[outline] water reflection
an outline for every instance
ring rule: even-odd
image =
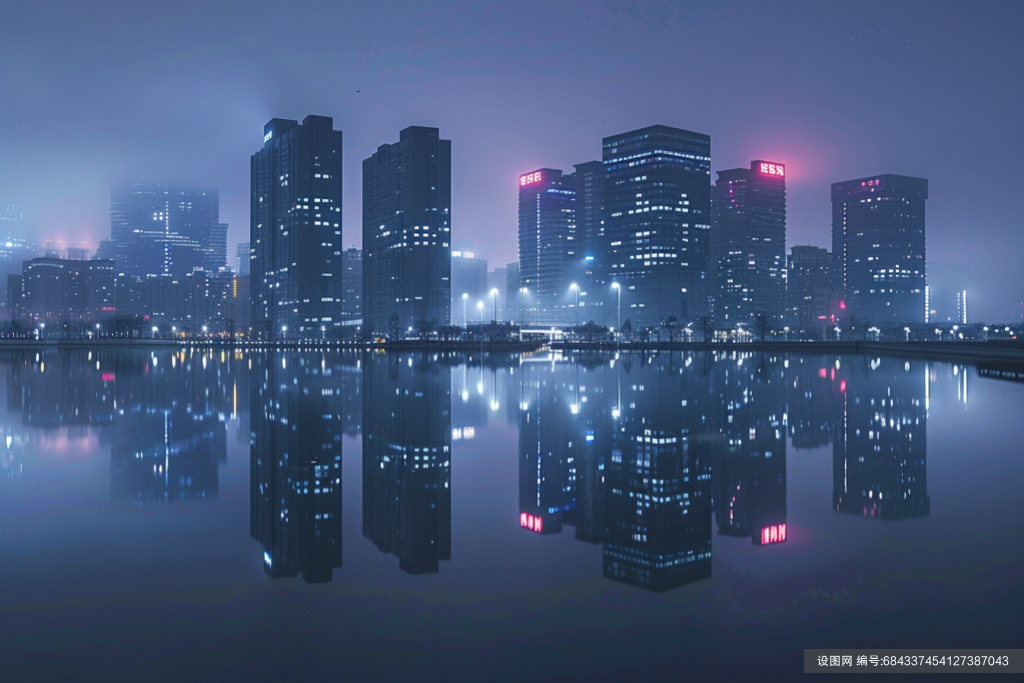
[[[227,460],[227,418],[236,413],[237,379],[233,360],[220,352],[107,349],[60,351],[51,348],[39,351],[6,351],[0,359],[4,366],[8,412],[20,412],[25,430],[8,424],[4,429],[6,455],[2,461],[11,474],[22,471],[22,463],[14,463],[14,452],[38,450],[45,441],[48,450],[78,450],[94,433],[100,445],[110,447],[110,501],[140,506],[217,496],[219,485],[219,466]]]
[[[839,383],[840,397],[833,451],[833,500],[836,511],[867,517],[897,519],[929,515],[930,499],[927,493],[926,458],[927,393],[930,380],[928,367],[922,364],[887,362],[877,359],[854,358],[847,361],[851,368]]]
[[[362,531],[381,551],[397,555],[401,569],[412,574],[437,573],[442,560],[451,560],[451,442],[452,436],[451,371],[446,362],[434,355],[414,354],[366,354],[362,362],[363,419],[363,512]]]
[[[331,581],[334,568],[342,567],[342,543],[341,438],[343,427],[343,394],[339,389],[342,366],[339,355],[273,351],[255,354],[252,365],[250,534],[264,547],[264,570],[274,578],[302,574],[304,580],[311,583]]]

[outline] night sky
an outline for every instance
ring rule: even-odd
[[[532,2],[372,2],[303,1],[51,2],[5,2],[0,10],[0,203],[21,204],[36,239],[84,239],[92,244],[109,235],[109,186],[116,182],[166,182],[220,188],[232,262],[235,242],[248,240],[249,156],[261,147],[263,125],[272,117],[300,119],[311,113],[332,116],[345,136],[344,243],[361,243],[360,162],[407,125],[437,126],[453,144],[453,248],[475,251],[494,267],[515,260],[517,175],[542,166],[571,170],[571,164],[600,158],[601,137],[660,122],[712,135],[712,170],[745,166],[758,157],[787,163],[789,244],[830,246],[830,182],[888,172],[929,178],[930,196],[927,207],[929,277],[940,318],[954,315],[956,288],[968,287],[972,320],[1019,320],[1023,300],[1024,76],[1024,2]]]

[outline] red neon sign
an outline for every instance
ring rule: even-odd
[[[104,373],[100,376],[103,382],[107,382],[114,381],[115,377],[114,373]]]
[[[785,167],[783,164],[779,164],[767,162],[759,162],[759,171],[761,174],[780,177],[785,177]]]
[[[786,523],[767,526],[761,528],[761,545],[767,545],[786,541],[787,535]]]
[[[542,520],[540,516],[536,516],[523,512],[520,516],[520,526],[538,533],[542,533]]]
[[[520,183],[520,186],[524,186],[531,185],[542,181],[542,175],[541,171],[536,171],[528,174],[521,175],[519,179]]]
[[[862,187],[875,187],[881,185],[881,179],[873,179],[875,180],[864,181],[860,182]]]

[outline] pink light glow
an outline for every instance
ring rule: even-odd
[[[534,184],[542,181],[542,175],[541,171],[537,171],[527,174],[521,175],[519,179],[520,183],[520,186],[525,186]]]

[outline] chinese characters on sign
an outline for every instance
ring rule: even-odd
[[[761,529],[761,545],[783,542],[786,540],[786,523],[766,526]]]
[[[542,533],[542,520],[540,516],[535,516],[524,512],[520,516],[520,526],[539,533]]]
[[[540,182],[542,179],[542,175],[541,171],[536,171],[531,173],[520,176],[520,185],[523,186],[534,184]]]
[[[767,162],[759,162],[759,170],[761,174],[773,176],[784,177],[785,175],[785,166],[782,164],[778,164]]]

